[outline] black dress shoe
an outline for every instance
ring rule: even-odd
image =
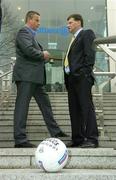
[[[77,144],[73,143],[74,142],[70,142],[66,144],[66,147],[73,148],[79,147],[81,145]]]
[[[35,148],[36,146],[35,145],[28,142],[26,142],[19,144],[15,144],[15,148]]]
[[[61,131],[62,132],[60,132],[53,136],[56,138],[61,137],[70,137],[68,135]]]
[[[80,145],[80,148],[97,148],[98,147],[98,143],[88,142],[90,141],[85,141],[84,143]]]

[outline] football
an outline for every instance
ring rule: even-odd
[[[36,165],[37,163],[38,167],[42,169],[47,172],[57,172],[61,170],[67,163],[68,159],[68,151],[66,146],[60,139],[56,138],[48,138],[46,139],[39,144],[36,150],[35,155]]]

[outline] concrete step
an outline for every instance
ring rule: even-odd
[[[65,111],[63,112],[68,113],[68,106],[52,106],[53,113],[54,112]],[[6,114],[3,112],[9,112],[13,114],[14,112],[14,106],[11,107],[11,106],[7,108],[6,107],[2,107],[0,110],[1,115],[2,114]],[[38,107],[38,105],[37,107],[35,103],[35,106],[31,106],[29,109],[29,113],[33,112],[34,110],[36,113],[36,110],[39,114],[40,111]],[[110,108],[112,107],[104,107],[104,110],[108,110],[111,111],[109,110],[113,111],[113,109],[116,110],[116,109],[115,105],[114,107]],[[98,108],[97,106],[97,110],[100,110]]]
[[[62,97],[64,98],[60,97],[60,98],[54,97],[50,97],[50,102],[54,104],[55,103],[61,103],[66,102],[64,103],[68,104],[68,98],[66,97]],[[15,99],[10,98],[8,102],[10,103],[8,104],[15,104]],[[98,103],[100,99],[99,98],[95,99],[97,98],[93,98],[94,102],[97,102]],[[30,102],[32,103],[30,104],[32,104],[36,102],[35,99],[32,98]]]
[[[33,133],[37,133],[40,132],[38,133],[44,132],[48,132],[46,125],[36,126],[37,125],[32,125],[28,126],[27,124],[27,132],[31,133],[29,132]],[[9,126],[8,125],[4,126],[0,126],[0,133],[13,133],[13,126]],[[66,132],[70,132],[71,131],[70,124],[69,126],[65,125],[67,126],[63,125],[60,127]],[[112,130],[111,131],[112,133]]]
[[[67,99],[68,96],[67,93],[59,92],[59,95],[58,92],[54,93],[52,93],[48,92],[48,95],[50,99],[54,98],[61,99],[63,99],[61,98]],[[102,98],[105,99],[116,99],[116,94],[110,93],[107,95],[103,94],[103,96],[101,94],[97,93],[94,93],[92,94],[94,99],[95,97],[96,99],[100,97],[104,97]],[[16,95],[14,94],[15,95],[11,95],[10,98],[11,99],[15,100],[16,99]],[[33,97],[32,99],[34,99]]]
[[[113,111],[109,110],[106,110],[108,111],[104,111],[104,115],[111,115],[109,114],[113,115],[116,115],[116,111],[112,110]]]
[[[52,102],[51,101],[52,109],[56,109],[56,110],[64,108],[68,109],[68,103],[63,101],[64,102],[57,102],[55,101],[54,103]],[[103,105],[104,108],[111,108],[111,107],[115,108],[116,106],[116,101],[114,102],[104,102]],[[2,110],[9,109],[13,110],[15,105],[14,103],[9,103],[7,108],[4,106],[2,107],[0,111]],[[35,103],[37,102],[31,102],[30,105],[30,110],[35,108],[36,111],[38,108],[37,104]],[[96,108],[99,108],[99,104],[98,103],[94,103]]]
[[[33,119],[28,119],[27,124],[27,125],[32,126],[30,125],[35,126],[39,126],[37,125],[41,126],[45,125],[45,123],[43,119],[39,118],[36,119],[32,118]],[[13,118],[5,119],[4,117],[4,119],[0,121],[0,126],[12,126],[13,124]],[[66,126],[70,125],[70,123],[69,119],[63,119],[65,120],[59,119],[57,120],[56,120],[59,125],[68,125]]]
[[[66,106],[60,106],[62,107],[58,106],[52,106],[52,110],[56,111],[54,110],[61,111],[68,111],[68,105]],[[11,107],[10,105],[9,107],[5,108],[7,107],[2,107],[0,110],[0,112],[7,111],[14,111],[14,106]],[[39,111],[39,109],[37,105],[35,103],[35,106],[31,106],[31,105],[30,103],[29,111]]]
[[[108,126],[113,126],[111,125],[116,126],[116,119],[115,118],[113,119],[107,119],[107,117],[104,121],[104,125],[110,127]]]
[[[115,148],[116,150],[116,135],[114,138],[114,136],[112,137],[111,135],[111,137],[108,135],[109,136],[99,137],[99,147],[104,148]],[[0,143],[0,148],[13,148],[14,146],[14,141],[13,136],[11,135],[12,137],[8,138],[6,139],[8,140],[3,140],[5,139],[1,138]],[[30,142],[36,145],[37,145],[43,140],[46,138],[49,138],[50,137],[49,133],[42,133],[37,137],[33,136],[30,138]],[[61,138],[61,140],[65,143],[67,143],[71,141],[71,136],[68,138]],[[69,134],[70,136],[70,133],[66,133]]]
[[[46,173],[41,170],[37,169],[2,169],[0,172],[0,179],[3,180],[65,180],[63,179],[70,180],[115,180],[116,178],[116,170],[109,170],[111,169],[106,170],[102,170],[84,169],[62,169],[61,172],[53,173]]]
[[[66,96],[67,98],[67,92],[48,92],[46,93],[50,96],[48,97],[65,97]],[[116,93],[107,93],[109,94],[104,94],[104,96],[107,96],[105,97],[110,96],[115,96],[116,94]],[[96,93],[93,92],[93,96],[99,97],[100,95],[101,97],[101,93],[98,92]],[[15,98],[16,97],[16,93],[10,95],[12,96],[10,97]]]
[[[58,115],[56,114],[61,115],[65,115],[69,114],[68,109],[66,111],[62,110],[54,110],[53,113],[54,115]],[[0,112],[0,116],[4,116],[2,115],[8,116],[6,115],[10,116],[8,115],[12,115],[15,113],[12,111],[3,111],[5,112]],[[41,115],[41,113],[39,109],[37,110],[29,111],[29,115]]]
[[[69,159],[67,164],[65,167],[65,169],[116,169],[116,150],[115,150],[112,148],[100,148],[90,149],[72,148],[68,148]],[[4,169],[21,168],[37,168],[37,166],[35,162],[35,152],[36,148],[0,148],[0,169]]]
[[[51,136],[49,134],[46,128],[46,131],[37,132],[33,133],[35,132],[31,132],[27,133],[29,139],[31,140],[40,141],[42,139],[44,139]],[[12,132],[10,133],[0,133],[0,141],[5,140],[3,141],[13,140],[14,138],[13,137],[13,133]],[[67,138],[65,139],[69,139],[71,138]],[[70,134],[70,132],[67,133]]]
[[[116,133],[116,127],[112,125],[110,126],[105,128],[105,131],[109,132],[113,132]]]
[[[106,102],[108,103],[103,103],[103,107],[111,107],[115,108],[116,107],[116,103],[112,103]]]
[[[30,120],[30,117],[27,121],[27,125],[28,127],[32,126],[35,127],[33,126],[38,126],[43,127],[41,126],[46,126],[45,121],[41,118],[31,118]],[[2,128],[3,127],[8,127],[8,128],[12,126],[13,126],[13,117],[8,118],[7,119],[5,118],[1,119],[0,122],[1,130]],[[68,117],[67,119],[63,118],[59,119],[61,118],[57,119],[55,119],[59,126],[66,127],[70,126],[71,124],[70,120]],[[108,119],[106,123],[105,121],[105,123],[106,127],[108,124],[109,126],[114,125],[116,124],[115,120],[111,120],[111,122],[107,122],[109,121]],[[97,121],[98,127],[100,122],[98,118]]]
[[[41,133],[44,132],[48,132],[47,128],[44,122],[41,124],[37,122],[38,123],[27,124],[27,132],[30,133],[39,133],[37,132]],[[5,124],[0,123],[0,133],[8,133],[6,134],[10,133],[13,133],[13,122],[12,124],[8,122],[4,122],[6,123],[2,122]],[[61,129],[67,133],[70,133],[71,132],[71,128],[70,121],[67,125],[65,121],[64,121],[63,123],[59,123],[58,121],[58,125],[62,128]],[[115,129],[115,125],[114,127],[112,123],[112,126],[105,126],[104,129],[105,127],[105,132],[116,132]],[[2,137],[2,134],[1,135]]]
[[[35,120],[33,119],[38,120],[41,119],[39,120],[43,119],[42,115],[37,116],[39,115],[37,114],[38,115],[33,114],[35,115],[29,115],[28,118],[30,120],[32,119]],[[65,119],[65,120],[69,119],[69,115],[67,114],[63,115],[54,115],[54,118],[57,119]],[[1,117],[3,116],[0,116],[0,120],[3,120],[1,119],[6,120],[13,120],[13,114],[12,116],[6,115],[5,116]]]
[[[46,132],[44,133],[48,132],[46,125],[40,125],[42,126],[38,125],[27,125],[27,132],[30,133],[39,133]],[[0,131],[1,137],[2,135],[1,133],[8,133],[6,134],[10,133],[13,133],[13,126],[4,125],[6,126],[1,125],[0,127]],[[113,125],[113,124],[110,126],[106,126],[104,127],[105,131],[105,135],[107,133],[114,135],[112,136],[116,135],[116,124]],[[71,132],[71,128],[70,125],[63,125],[65,124],[61,125],[60,123],[61,130],[62,128],[64,132],[69,133]]]
[[[47,133],[43,133],[43,137],[42,134],[38,137],[37,138],[33,137],[30,139],[30,142],[33,144],[37,145],[42,141],[47,138],[50,138],[50,135]],[[0,148],[14,148],[14,139],[12,138],[11,137],[9,141],[8,139],[6,140],[0,140]],[[70,138],[66,139],[67,138],[61,138],[61,139],[64,143],[68,143],[72,140]],[[111,147],[113,146],[109,146],[107,147]],[[102,145],[101,147],[103,147]]]
[[[104,140],[99,140],[99,147],[102,148],[115,148],[116,150],[116,137],[115,140],[113,140],[109,138],[107,138],[107,139],[103,141]],[[14,146],[14,140],[9,140],[11,141],[5,140],[7,141],[3,140],[1,141],[0,142],[0,148],[13,148]],[[38,143],[39,143],[44,139],[50,137],[51,136],[46,135],[46,137],[44,133],[44,138],[43,137],[39,137],[39,140],[35,140],[34,138],[34,140],[30,140],[30,142],[36,145],[38,145]],[[69,140],[65,140],[61,139],[65,142],[63,143],[67,143],[71,141]]]
[[[111,114],[104,114],[104,119],[107,120],[105,119],[110,120],[116,120],[116,115],[114,114],[115,115]]]
[[[112,106],[107,107],[109,106],[104,106],[103,109],[104,111],[108,111],[106,110],[111,111],[116,111],[116,106],[112,107]]]
[[[54,110],[53,112],[54,116],[57,115],[61,115],[66,116],[64,115],[69,115],[69,111],[67,110],[63,111],[65,110],[60,111],[62,110]],[[0,112],[0,118],[1,120],[3,116],[4,117],[5,115],[5,117],[9,116],[13,116],[14,112],[12,111],[3,111],[5,112]],[[28,115],[31,117],[33,114],[33,116],[38,115],[39,115],[39,116],[43,114],[38,110],[34,111],[29,111]],[[116,112],[112,111],[114,112],[111,111],[109,111],[104,114],[110,114],[111,112],[112,115],[116,114]],[[96,113],[102,113],[102,110],[96,110]]]
[[[41,125],[43,124],[40,125],[36,124],[38,125],[33,124],[35,125],[28,125],[27,123],[27,132],[29,133],[33,133],[31,134],[36,133],[44,133],[42,132],[48,133],[48,132],[47,128],[45,124]],[[9,125],[8,124],[4,125],[0,125],[0,135],[3,140],[3,133],[5,133],[7,135],[11,133],[13,133],[13,125]],[[116,136],[116,122],[114,125],[113,123],[110,125],[104,126],[105,134],[106,136],[107,132],[110,136]],[[67,133],[71,133],[71,128],[69,123],[68,125],[60,124],[58,123],[62,130]]]

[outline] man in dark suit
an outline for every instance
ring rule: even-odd
[[[36,30],[39,27],[40,23],[40,14],[37,12],[33,11],[29,11],[26,15],[26,25],[22,28],[21,28],[17,34],[16,39],[16,62],[14,66],[13,73],[13,81],[15,81],[17,88],[17,94],[14,113],[14,131],[15,147],[33,147],[35,146],[28,141],[26,134],[26,123],[29,105],[32,96],[34,97],[43,115],[45,122],[50,133],[52,137],[63,137],[67,136],[66,134],[62,132],[53,117],[52,109],[51,106],[48,95],[47,94],[44,87],[45,83],[45,62],[49,61],[50,55],[48,51],[44,51],[42,47],[37,41],[35,38]]]
[[[72,142],[67,146],[71,147],[94,148],[98,146],[98,132],[95,113],[94,106],[92,100],[92,98],[91,89],[94,83],[94,79],[93,72],[92,72],[95,61],[95,52],[92,45],[93,45],[93,41],[95,38],[94,32],[90,29],[86,30],[83,29],[83,19],[81,15],[79,14],[71,14],[67,19],[67,25],[69,32],[73,34],[74,39],[71,43],[64,60],[64,70],[65,82],[68,93],[69,110],[70,114],[72,133]]]

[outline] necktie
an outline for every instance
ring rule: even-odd
[[[64,61],[64,62],[65,71],[68,75],[70,71],[69,68],[68,55],[71,45],[75,38],[74,36],[73,36],[69,44],[66,54]]]

